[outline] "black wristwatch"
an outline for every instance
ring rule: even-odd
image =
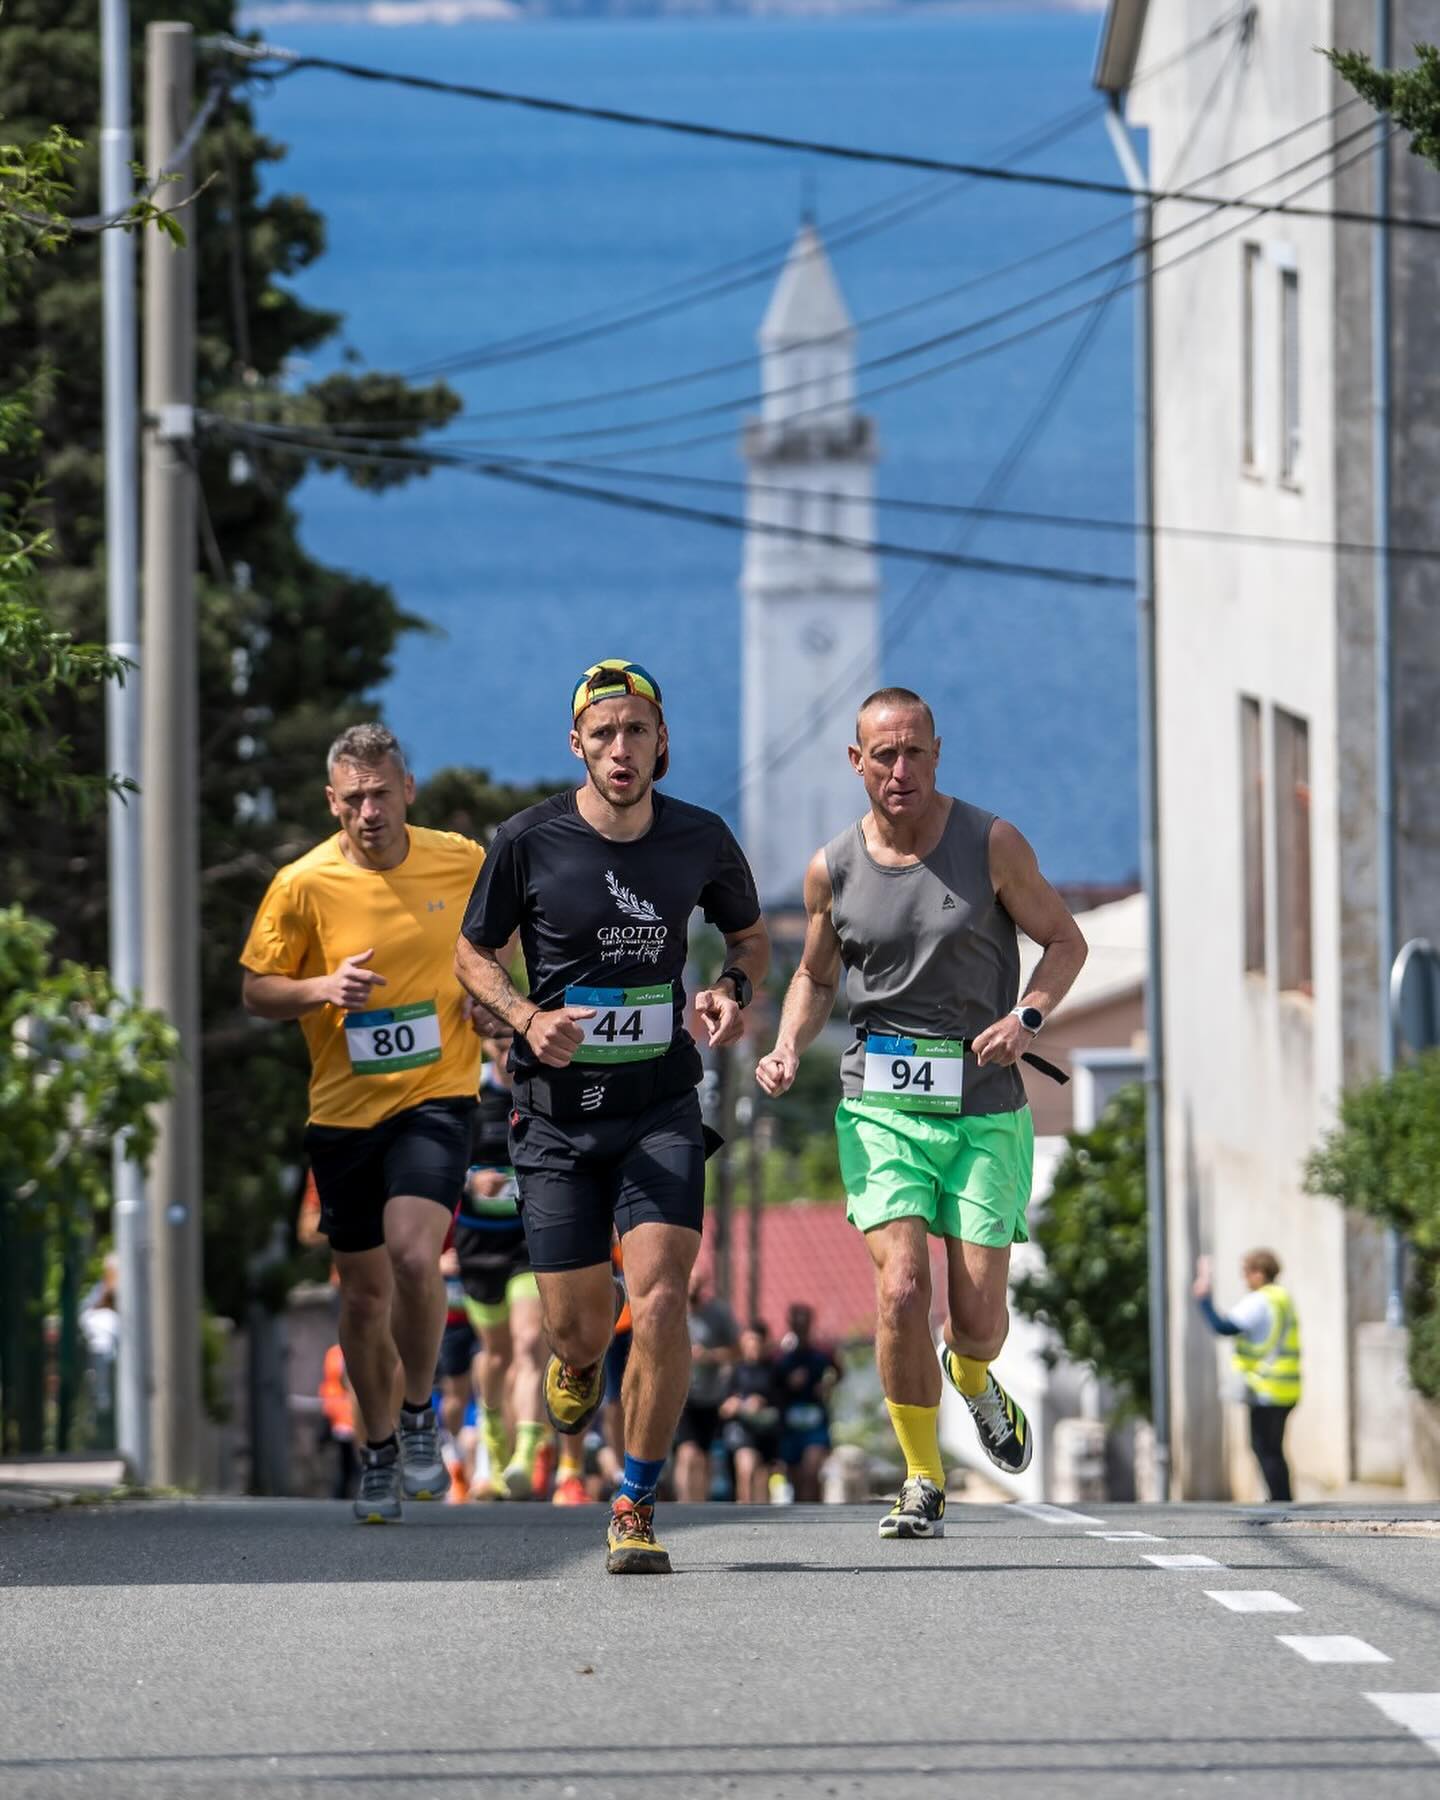
[[[729,980],[733,985],[736,1002],[742,1011],[748,1007],[753,997],[753,985],[749,977],[739,968],[733,965],[723,968],[717,980],[722,981]]]

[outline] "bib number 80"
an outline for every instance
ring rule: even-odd
[[[372,1036],[372,1049],[376,1057],[408,1054],[414,1050],[416,1041],[414,1031],[410,1026],[402,1024],[393,1028],[379,1027],[374,1030]]]

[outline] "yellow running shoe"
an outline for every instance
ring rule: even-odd
[[[604,1397],[604,1358],[589,1368],[576,1368],[552,1354],[547,1363],[544,1378],[544,1402],[550,1422],[559,1433],[572,1436],[580,1434],[600,1410]]]
[[[669,1554],[657,1541],[654,1534],[652,1504],[637,1504],[621,1495],[613,1501],[607,1536],[608,1546],[607,1571],[616,1574],[667,1574],[672,1572]]]

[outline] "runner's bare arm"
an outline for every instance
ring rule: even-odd
[[[568,1006],[546,1012],[519,991],[500,960],[503,951],[473,945],[462,935],[457,939],[455,973],[462,988],[526,1039],[538,1060],[551,1067],[567,1067],[585,1037],[578,1021],[595,1015],[595,1008]]]
[[[840,941],[831,916],[832,888],[823,850],[816,853],[806,871],[804,891],[808,925],[801,960],[786,994],[775,1048],[756,1067],[756,1080],[766,1093],[777,1098],[793,1084],[803,1052],[814,1041],[830,1016],[838,991],[842,962]]]
[[[248,1014],[272,1021],[294,1021],[328,1004],[346,1011],[363,1011],[370,1002],[373,987],[386,985],[383,975],[364,966],[374,954],[373,947],[343,960],[337,969],[319,977],[297,978],[242,969],[242,1003]]]
[[[699,991],[695,997],[697,1015],[707,1031],[709,1047],[725,1047],[743,1036],[743,1012],[729,983]],[[768,972],[770,960],[770,941],[763,917],[744,930],[725,934],[726,952],[724,966],[738,968],[749,978],[753,989],[758,989]]]
[[[1020,1004],[1038,1009],[1047,1018],[1069,991],[1086,959],[1089,949],[1079,928],[1062,899],[1040,871],[1032,846],[1014,826],[998,818],[991,829],[989,851],[992,883],[997,896],[1017,926],[1043,949]],[[972,1041],[978,1063],[1014,1064],[1027,1048],[1032,1036],[1013,1014],[991,1024]]]

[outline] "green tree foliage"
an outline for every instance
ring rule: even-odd
[[[1118,1092],[1092,1131],[1071,1134],[1050,1195],[1031,1232],[1045,1259],[1043,1269],[1018,1279],[1013,1295],[1018,1312],[1054,1330],[1067,1357],[1087,1365],[1118,1391],[1121,1410],[1150,1415],[1150,1377],[1148,1298],[1148,1240],[1145,1177],[1145,1105],[1143,1088],[1137,1083]]]
[[[341,727],[377,712],[372,696],[389,675],[400,635],[420,626],[381,584],[316,562],[299,543],[293,491],[312,465],[286,455],[233,468],[227,448],[201,441],[197,458],[204,554],[199,592],[203,1042],[207,1286],[220,1311],[235,1313],[243,1303],[244,1264],[297,1194],[306,1064],[299,1031],[258,1029],[239,1008],[236,958],[255,904],[274,870],[333,828],[323,799],[324,749]],[[304,305],[289,283],[324,251],[324,221],[301,196],[261,190],[261,173],[283,160],[283,148],[257,131],[249,105],[232,98],[203,133],[195,163],[207,191],[183,216],[198,260],[198,400],[203,407],[267,416],[281,396],[316,420],[444,422],[459,404],[443,385],[415,389],[393,376],[354,367],[297,389],[286,370],[337,337],[340,318]],[[65,643],[104,641],[104,602],[99,240],[54,230],[23,241],[30,263],[0,302],[0,388],[35,387],[34,432],[0,444],[0,495],[31,497],[31,533],[48,532],[52,554],[35,568],[36,592],[52,637],[31,643],[28,680],[46,682]],[[77,216],[99,212],[96,158],[72,140],[96,141],[99,87],[98,20],[92,0],[8,0],[0,36],[0,116],[28,166],[69,185],[62,209]],[[53,921],[60,955],[90,964],[106,960],[105,814],[78,821],[31,791],[0,790],[0,891]],[[67,745],[76,773],[104,775],[103,710],[62,682],[42,694],[52,746]],[[231,0],[133,0],[133,92],[143,95],[143,35],[151,20],[187,18],[200,36],[233,28]],[[0,233],[19,231],[13,199],[18,175],[0,193]],[[411,470],[386,473],[389,481],[420,477]],[[4,151],[0,171],[18,166]]]
[[[1440,168],[1440,50],[1424,43],[1415,46],[1416,66],[1401,71],[1377,68],[1369,57],[1359,52],[1329,51],[1325,53],[1342,77],[1378,112],[1384,114],[1410,134],[1412,152]]]
[[[52,959],[53,928],[12,906],[0,909],[0,1185],[23,1205],[62,1205],[80,1217],[108,1206],[111,1143],[122,1135],[132,1159],[143,1164],[153,1148],[154,1128],[148,1109],[170,1092],[169,1065],[175,1050],[175,1034],[166,1021],[115,992],[104,970]]]
[[[1410,1245],[1410,1367],[1417,1390],[1433,1398],[1440,1398],[1440,1186],[1440,1050],[1403,1065],[1390,1076],[1351,1090],[1341,1098],[1338,1121],[1308,1160],[1305,1173],[1306,1189],[1400,1231]]]

